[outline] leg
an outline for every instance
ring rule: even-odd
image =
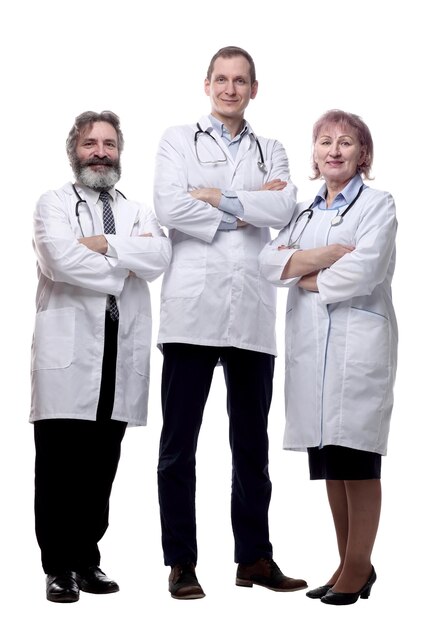
[[[381,508],[381,483],[379,479],[371,479],[369,480],[357,480],[345,481],[345,486],[348,509],[348,536],[343,567],[339,577],[333,588],[333,592],[350,593],[357,592],[369,578],[372,567],[371,556],[378,528]]]
[[[269,539],[268,512],[271,495],[271,483],[268,471],[268,436],[267,432],[268,416],[272,395],[272,383],[274,367],[274,356],[266,354],[233,348],[227,348],[222,351],[222,359],[227,387],[227,406],[229,418],[229,432],[233,463],[232,482],[232,522],[235,541],[235,562],[240,563],[252,563],[261,557],[272,559],[272,547]]]
[[[110,420],[91,423],[92,432],[88,438],[88,443],[86,470],[80,479],[81,516],[77,521],[79,529],[80,544],[75,556],[74,569],[79,572],[100,564],[100,555],[98,544],[108,528],[109,520],[109,502],[113,484],[120,459],[121,445],[126,429],[127,423]]]
[[[107,310],[105,316],[105,333],[101,383],[96,418],[96,422],[91,423],[86,430],[86,435],[80,445],[84,451],[85,464],[79,480],[80,486],[81,509],[83,513],[78,520],[80,541],[80,548],[75,554],[75,570],[80,571],[100,564],[100,553],[98,547],[98,543],[105,533],[108,526],[110,496],[120,457],[121,443],[125,433],[127,423],[111,420],[114,404],[116,373],[117,347],[119,320],[112,320]]]
[[[80,505],[80,482],[75,474],[75,458],[78,457],[79,463],[83,463],[79,449],[80,442],[84,440],[84,424],[79,420],[63,420],[53,419],[34,423],[34,433],[36,454],[35,463],[35,527],[37,540],[41,550],[42,565],[46,574],[56,574],[72,569],[72,561],[80,539],[76,532],[76,522]]]
[[[162,394],[163,426],[160,441],[158,472],[159,499],[162,531],[162,541],[165,565],[173,566],[179,563],[191,562],[195,565],[197,561],[195,498],[196,477],[195,472],[195,458],[199,431],[201,426],[204,408],[209,392],[215,366],[219,357],[219,350],[212,347],[181,344],[164,344],[163,349],[164,357],[162,377]]]
[[[349,528],[347,494],[346,496],[345,482],[341,480],[327,480],[326,483],[328,499],[333,519],[336,534],[338,549],[340,557],[340,562],[338,567],[326,584],[332,586],[337,580],[342,570],[346,552]]]

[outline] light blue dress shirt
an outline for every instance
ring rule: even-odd
[[[222,196],[218,208],[223,211],[224,215],[220,224],[217,230],[232,230],[237,228],[237,218],[242,218],[244,214],[244,209],[235,191],[231,190],[221,190]],[[230,133],[226,128],[224,124],[210,114],[209,118],[214,129],[220,136],[226,144],[230,152],[231,156],[235,159],[238,151],[241,139],[248,130],[246,123],[241,132],[232,138]]]

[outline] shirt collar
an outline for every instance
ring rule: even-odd
[[[208,116],[211,123],[211,127],[220,135],[218,136],[225,138],[229,143],[233,141],[237,141],[241,139],[245,133],[249,132],[250,133],[252,132],[248,123],[244,119],[243,122],[244,125],[240,133],[239,133],[233,138],[231,138],[231,135],[223,123],[211,114]]]
[[[336,208],[345,204],[348,204],[353,201],[359,191],[360,187],[364,184],[360,174],[356,174],[347,184],[341,192],[339,192],[334,200],[331,208]],[[313,202],[312,207],[313,208],[319,205],[323,201],[325,201],[327,193],[327,187],[325,183],[318,192]]]

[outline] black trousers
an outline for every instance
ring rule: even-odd
[[[34,433],[36,454],[35,463],[35,529],[44,571],[49,574],[60,573],[67,570],[78,571],[100,563],[100,554],[98,544],[108,526],[110,494],[120,458],[121,444],[127,424],[110,419],[113,408],[116,366],[118,321],[114,323],[106,313],[105,342],[102,370],[102,380],[96,421],[69,419],[51,419],[38,421],[34,425]]]
[[[235,563],[250,563],[261,557],[272,558],[272,546],[269,540],[268,512],[271,495],[271,484],[268,471],[268,414],[271,402],[274,359],[272,355],[229,347],[224,348],[181,344],[163,345],[162,400],[163,418],[158,467],[158,482],[164,563],[171,566],[186,561],[197,562],[195,503],[196,480],[195,469],[196,448],[204,410],[216,364],[221,360],[227,388],[227,410],[229,418],[229,440],[232,453],[232,477],[231,516],[235,545]]]

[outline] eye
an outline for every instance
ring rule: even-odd
[[[237,78],[237,84],[242,85],[246,84],[246,82],[243,78],[239,78],[238,80]]]

